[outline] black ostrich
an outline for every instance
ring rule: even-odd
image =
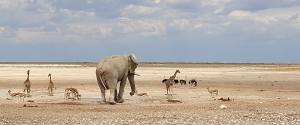
[[[194,87],[197,86],[197,81],[195,79],[191,79],[189,82],[189,84],[194,85]]]

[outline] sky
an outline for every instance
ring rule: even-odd
[[[102,59],[112,55],[135,54],[137,58],[140,62],[210,62],[233,63],[300,63],[300,0],[262,0],[258,1],[254,0],[0,0],[0,62],[97,62]]]

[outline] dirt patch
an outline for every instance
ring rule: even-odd
[[[51,103],[49,104],[60,105],[84,105],[84,103],[78,102],[61,102],[59,103]]]
[[[182,103],[182,101],[178,100],[171,100],[173,99],[169,100],[170,99],[166,100],[171,103]]]

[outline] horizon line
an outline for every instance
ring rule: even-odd
[[[257,62],[253,63],[247,62],[138,62],[141,64],[246,64],[259,65],[257,64],[262,65],[299,65],[299,63],[262,63]],[[32,63],[31,61],[25,62],[27,61],[23,62],[1,62],[0,60],[0,64],[65,64],[69,63],[73,64],[86,63],[86,64],[91,63],[99,63],[97,62],[88,62],[82,61],[84,62],[77,61],[79,62],[75,61],[75,62],[73,61],[68,62],[70,61],[63,62],[61,61],[53,62],[45,62],[47,61],[35,62],[33,61]]]

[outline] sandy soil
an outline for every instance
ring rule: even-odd
[[[100,91],[97,84],[95,74],[95,68],[72,64],[0,64],[0,124],[98,124],[123,124],[127,125],[136,124],[241,124],[300,124],[300,68],[276,66],[272,67],[257,67],[252,65],[192,68],[152,67],[138,67],[137,71],[141,76],[136,77],[136,85],[139,93],[147,93],[149,96],[129,96],[130,87],[127,82],[124,95],[125,102],[114,105],[105,104],[100,102]],[[167,97],[165,85],[160,82],[163,78],[174,74],[176,69],[180,69],[181,73],[177,75],[179,79],[185,79],[186,75],[188,80],[194,78],[198,81],[198,86],[194,87],[189,85],[175,85],[173,89],[174,93],[173,97]],[[31,70],[30,79],[32,83],[32,88],[31,97],[27,97],[24,101],[14,98],[12,99],[7,93],[9,89],[13,92],[22,92],[24,82],[27,76],[26,72],[29,68]],[[64,89],[67,87],[76,87],[82,96],[81,100],[64,99]],[[54,96],[47,96],[47,88],[49,80],[47,76],[51,72],[53,81],[56,87],[54,91]],[[207,90],[207,87],[219,90],[219,95],[210,95]],[[221,101],[220,98],[229,98],[231,101]],[[220,108],[221,104],[228,108]]]

